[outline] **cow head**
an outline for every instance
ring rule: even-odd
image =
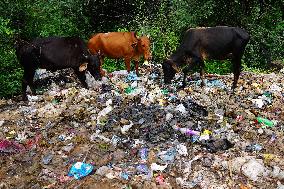
[[[82,69],[79,71],[82,71],[86,69],[90,72],[90,73],[96,80],[100,80],[102,76],[101,77],[100,68],[100,55],[99,54],[93,55],[84,56],[84,62],[88,63],[86,64],[81,65],[79,69]]]
[[[175,65],[175,64],[172,60],[168,59],[164,61],[162,65],[162,67],[164,75],[164,80],[165,84],[167,84],[171,83],[171,81],[174,77],[177,72]]]
[[[149,60],[153,57],[151,57],[150,46],[150,40],[148,36],[143,36],[139,38],[138,39],[138,51],[141,53],[143,53],[144,59],[148,61]]]

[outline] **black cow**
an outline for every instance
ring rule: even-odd
[[[187,30],[184,36],[183,40],[180,45],[176,52],[171,55],[169,59],[165,60],[162,66],[164,74],[164,81],[166,84],[171,82],[176,72],[183,71],[184,75],[183,82],[183,88],[186,84],[186,78],[187,72],[193,68],[196,65],[200,66],[201,69],[200,74],[202,81],[202,86],[206,85],[205,84],[204,79],[204,66],[205,68],[204,60],[211,59],[219,60],[223,60],[229,58],[231,59],[233,64],[234,80],[232,87],[232,90],[236,88],[241,69],[241,59],[244,52],[247,44],[250,38],[248,33],[244,30],[240,28],[234,27],[218,26],[220,27],[201,28],[191,29]]]
[[[26,90],[28,84],[31,89],[33,94],[35,94],[35,90],[33,80],[36,69],[40,68],[45,69],[52,71],[68,68],[72,68],[84,87],[88,88],[86,81],[85,71],[88,70],[95,79],[100,79],[101,77],[99,70],[99,55],[90,55],[84,42],[84,41],[77,37],[50,37],[46,38],[42,38],[36,39],[30,42],[25,41],[21,40],[17,40],[15,46],[16,50],[16,54],[20,63],[24,69],[24,74],[22,82],[22,90],[23,100],[27,100]]]

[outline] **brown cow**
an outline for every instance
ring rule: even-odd
[[[144,36],[138,37],[135,32],[109,32],[107,33],[98,33],[92,36],[92,37],[88,42],[88,47],[91,53],[94,54],[100,52],[102,56],[101,63],[102,65],[103,61],[104,56],[115,59],[123,58],[128,72],[130,72],[130,61],[133,59],[135,63],[136,74],[138,75],[138,67],[140,56],[143,55],[146,62],[151,58],[150,47],[150,41],[148,37]],[[102,76],[104,74],[101,70]]]

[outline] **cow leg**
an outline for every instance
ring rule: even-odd
[[[35,70],[34,70],[29,77],[28,84],[31,90],[33,95],[37,94],[36,93],[35,86],[33,80],[35,74]]]
[[[183,70],[182,70],[184,75],[182,84],[182,88],[185,88],[186,86],[186,82],[187,74],[189,71],[189,69],[187,65]]]
[[[125,58],[125,63],[127,70],[128,74],[130,71],[130,59],[129,58]]]
[[[104,61],[104,57],[102,54],[100,57],[100,64],[99,68],[101,76],[102,77],[104,77],[106,75],[105,70],[104,72],[102,68]]]
[[[28,99],[27,96],[26,92],[28,84],[31,90],[33,95],[35,95],[35,89],[33,81],[34,76],[35,72],[35,70],[33,69],[27,70],[29,69],[24,69],[24,73],[22,83],[22,97],[23,101],[26,101]]]
[[[232,87],[233,92],[234,90],[237,86],[237,84],[241,70],[241,59],[239,58],[235,58],[231,61],[233,61],[233,65],[234,79]]]
[[[205,85],[204,74],[205,76],[205,64],[203,60],[200,56],[199,54],[198,56],[194,56],[192,59],[192,64],[195,65],[199,65],[200,71],[201,87],[204,87]]]
[[[187,72],[184,72],[184,75],[182,84],[182,88],[185,88],[186,86],[186,84]]]
[[[200,61],[200,73],[201,83],[201,87],[204,87],[205,85],[204,74],[205,76],[205,66],[204,61]]]
[[[139,61],[136,61],[135,59],[135,68],[137,76],[139,76],[139,70],[138,72],[139,65]]]
[[[80,72],[79,69],[80,68],[75,68],[73,69],[74,71],[81,83],[84,88],[88,89],[88,86],[86,82],[86,78],[85,71]]]

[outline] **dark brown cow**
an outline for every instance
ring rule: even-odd
[[[140,56],[143,55],[146,62],[151,58],[150,47],[150,42],[149,38],[145,36],[137,37],[135,32],[110,32],[108,33],[100,33],[96,34],[89,40],[88,45],[89,50],[93,54],[100,52],[102,56],[107,56],[105,57],[116,59],[123,58],[128,72],[130,72],[130,61],[133,59],[135,62],[135,67],[137,75],[138,73],[138,67]],[[101,65],[103,61],[103,57],[101,63]]]
[[[204,60],[212,59],[219,60],[223,60],[229,58],[231,59],[233,64],[234,80],[232,87],[234,89],[236,88],[241,69],[241,59],[245,50],[245,48],[250,38],[248,33],[244,30],[240,28],[234,27],[228,27],[224,26],[220,27],[202,28],[191,29],[187,30],[184,36],[184,38],[176,52],[171,55],[169,59],[165,60],[162,66],[164,74],[164,83],[170,83],[173,78],[178,71],[183,71],[184,75],[183,82],[183,87],[185,87],[186,83],[185,84],[187,72],[193,68],[193,66],[197,65],[201,67],[200,75],[202,79],[202,86],[206,85],[205,84],[204,79],[204,66],[205,68]]]

